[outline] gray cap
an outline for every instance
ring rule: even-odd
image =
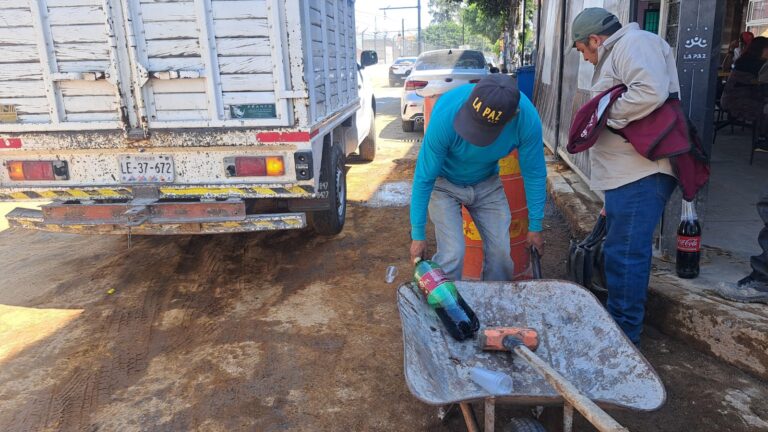
[[[582,41],[592,35],[599,35],[603,32],[619,22],[618,18],[613,14],[602,8],[595,7],[591,8],[587,8],[580,12],[573,21],[571,28],[572,36],[572,47],[578,41]]]

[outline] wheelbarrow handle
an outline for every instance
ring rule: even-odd
[[[533,279],[542,279],[541,264],[540,259],[541,259],[539,251],[533,246],[530,246],[531,263]]]

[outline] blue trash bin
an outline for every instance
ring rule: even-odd
[[[519,90],[529,98],[533,102],[534,85],[535,71],[535,66],[531,65],[532,66],[527,66],[519,67],[516,72]]]

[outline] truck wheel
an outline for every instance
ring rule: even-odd
[[[505,432],[547,432],[543,425],[535,419],[531,418],[513,418],[510,423],[505,426],[503,430]]]
[[[309,218],[309,224],[315,233],[322,235],[335,235],[341,232],[345,222],[346,212],[346,200],[347,196],[346,181],[346,171],[344,154],[339,146],[333,145],[328,153],[324,152],[321,168],[320,179],[321,183],[327,183],[328,200],[330,205],[329,209],[310,213]]]
[[[414,130],[415,124],[414,126],[414,121],[409,121],[403,120],[402,123],[402,130],[405,132],[413,132]]]
[[[372,116],[370,128],[369,133],[364,139],[359,148],[359,155],[361,160],[368,161],[372,161],[375,159],[376,151],[376,142],[377,138],[375,120],[375,116]]]

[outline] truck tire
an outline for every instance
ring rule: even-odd
[[[376,151],[376,145],[377,137],[375,121],[375,114],[371,119],[371,123],[369,133],[364,139],[359,148],[359,155],[361,160],[368,161],[372,161],[375,159]]]
[[[345,222],[346,212],[346,197],[347,199],[345,157],[341,148],[337,145],[333,145],[329,151],[323,153],[323,158],[321,167],[320,178],[321,183],[327,183],[328,200],[330,205],[328,210],[316,211],[309,214],[309,224],[311,228],[316,234],[323,235],[335,235],[341,232]]]
[[[415,127],[414,123],[416,122],[412,121],[403,120],[402,123],[402,130],[405,132],[413,132]]]
[[[504,432],[547,432],[543,425],[535,419],[531,418],[513,418],[503,429]]]

